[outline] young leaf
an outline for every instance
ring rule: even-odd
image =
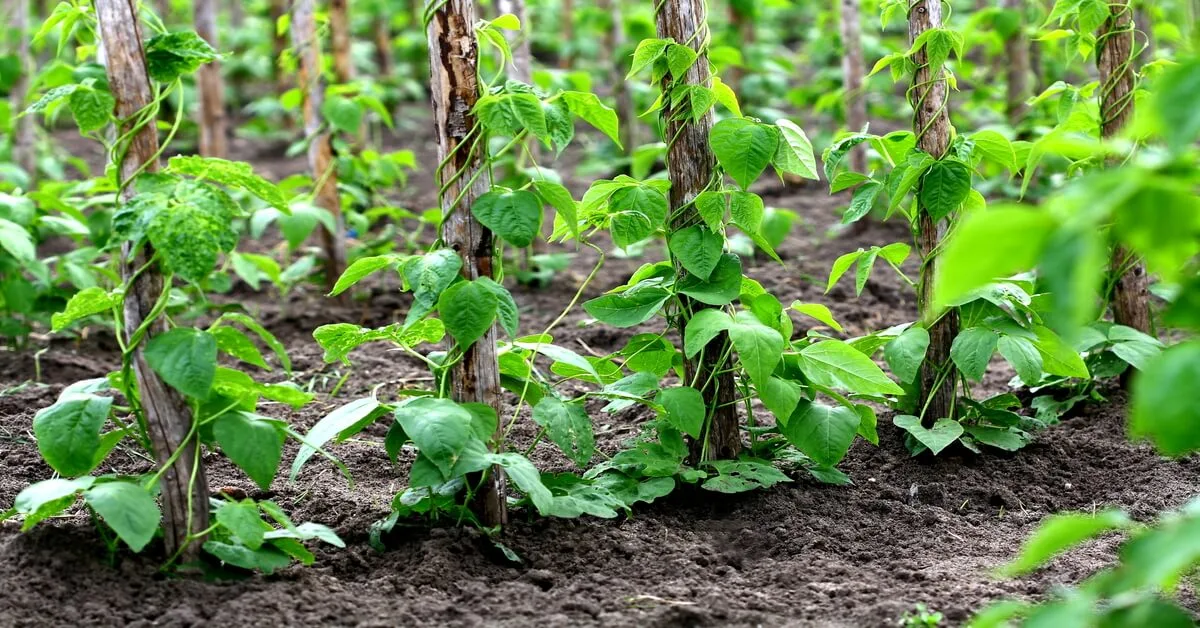
[[[799,301],[794,301],[791,306],[792,309],[818,321],[826,325],[840,333],[844,333],[844,329],[840,323],[834,318],[832,313],[827,306],[821,304],[807,303],[803,303]]]
[[[662,389],[654,401],[664,407],[666,421],[673,427],[683,433],[698,439],[702,437],[703,426],[707,413],[707,409],[702,394],[694,388],[685,386]]]
[[[759,177],[775,156],[779,142],[779,132],[772,127],[760,124],[744,118],[730,118],[715,124],[710,135],[710,146],[722,168],[745,190]]]
[[[508,191],[492,190],[479,197],[471,208],[472,213],[479,222],[512,245],[519,248],[530,247],[539,234],[543,215],[542,206],[536,195],[526,190]]]
[[[595,94],[584,92],[564,91],[561,96],[565,101],[570,111],[609,137],[617,146],[621,147],[618,117],[614,110],[603,104]]]
[[[120,481],[114,481],[94,485],[83,493],[84,500],[117,535],[124,542],[136,552],[140,552],[151,540],[158,529],[162,516],[157,504],[149,492],[136,484]]]
[[[515,339],[518,335],[519,329],[519,312],[518,307],[511,293],[506,288],[489,277],[480,277],[477,283],[489,291],[496,297],[498,318],[501,326],[510,337]]]
[[[223,504],[216,510],[215,515],[216,522],[230,532],[250,550],[257,550],[263,545],[265,533],[270,529],[264,522],[259,514],[259,509],[254,502],[247,500],[239,502],[232,502]]]
[[[282,456],[282,450],[285,438],[283,432],[272,422],[247,412],[227,412],[216,419],[212,427],[215,440],[227,457],[240,468],[264,491],[268,490],[277,473]]]
[[[365,257],[354,261],[343,273],[339,278],[329,296],[336,296],[355,285],[366,277],[378,271],[393,265],[400,261],[400,257],[394,254],[385,254],[385,255]]]
[[[1027,386],[1034,386],[1041,380],[1043,373],[1043,360],[1035,345],[1029,339],[1006,335],[1000,338],[998,342],[998,350],[1014,369],[1022,381]]]
[[[459,275],[462,265],[462,259],[451,249],[441,249],[411,258],[401,267],[406,282],[413,293],[413,303],[406,318],[406,324],[412,323],[434,310],[443,291],[452,284]]]
[[[788,120],[779,118],[776,122],[781,137],[773,161],[777,169],[781,172],[795,175],[814,180],[819,180],[816,170],[816,161],[811,142],[801,128]]]
[[[677,291],[705,304],[716,306],[726,305],[737,299],[740,293],[742,276],[742,269],[740,260],[736,255],[726,254],[721,256],[716,266],[708,280],[703,280],[693,275],[687,275],[677,283]]]
[[[159,82],[169,83],[183,75],[192,73],[202,65],[220,57],[207,42],[194,32],[183,31],[156,35],[148,40],[145,45],[145,54],[148,72],[151,78]]]
[[[180,327],[153,337],[145,346],[144,355],[149,366],[168,384],[185,395],[198,400],[207,400],[216,373],[218,348],[216,340],[210,333],[197,329]]]
[[[464,350],[468,348],[485,335],[492,326],[497,317],[499,302],[494,292],[485,287],[478,282],[462,281],[444,291],[438,301],[439,314],[445,325],[447,332],[453,337],[460,348]]]
[[[585,468],[595,453],[594,438],[591,420],[583,406],[576,403],[568,403],[554,397],[544,397],[533,409],[532,416],[535,423],[543,427],[551,441],[555,443],[564,454],[580,468]]]
[[[733,320],[726,312],[713,308],[705,308],[694,314],[686,323],[684,337],[685,356],[691,358],[704,349],[706,345],[723,332],[728,331],[733,324]]]
[[[825,292],[828,293],[845,273],[865,252],[862,248],[859,250],[839,256],[835,261],[832,267]]]
[[[777,419],[777,423],[784,424],[796,409],[803,393],[803,387],[795,382],[772,376],[764,383],[754,385],[763,404]]]
[[[542,482],[540,473],[534,465],[525,457],[516,453],[503,453],[490,456],[492,462],[504,468],[508,476],[520,491],[526,494],[540,514],[546,516],[553,508],[554,496]]]
[[[39,451],[46,462],[58,473],[67,477],[83,476],[95,467],[97,454],[101,444],[100,434],[112,404],[112,398],[86,394],[73,393],[64,395],[53,405],[38,411],[33,420],[33,429]]]
[[[338,408],[317,422],[304,437],[303,443],[292,464],[289,480],[294,482],[303,466],[317,450],[352,426],[361,425],[369,418],[382,416],[383,407],[373,396],[356,400]]]
[[[361,128],[363,119],[364,111],[363,107],[356,101],[346,97],[334,95],[324,101],[321,107],[321,114],[333,129],[349,135],[357,134]]]

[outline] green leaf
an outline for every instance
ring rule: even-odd
[[[672,233],[669,239],[669,246],[672,253],[679,262],[688,272],[697,277],[707,281],[711,276],[722,256],[724,244],[724,239],[719,233],[715,233],[700,225],[694,225]]]
[[[590,316],[615,327],[626,328],[640,325],[654,316],[671,296],[670,292],[661,288],[644,288],[627,294],[611,294],[602,296],[584,303],[584,308]]]
[[[667,47],[665,55],[667,59],[668,68],[672,76],[677,80],[681,80],[685,78],[687,72],[696,62],[698,58],[698,54],[691,47],[682,44],[672,43]]]
[[[112,118],[116,102],[114,98],[108,91],[93,88],[73,90],[68,99],[68,104],[75,120],[81,132],[86,133],[104,128]]]
[[[843,406],[831,407],[807,400],[802,400],[787,421],[780,426],[781,431],[788,440],[821,467],[832,467],[840,462],[845,456],[857,433],[861,420],[856,412]]]
[[[720,233],[724,224],[724,219],[727,209],[726,195],[720,192],[706,191],[698,195],[694,201],[694,206],[709,230],[715,233]]]
[[[185,31],[155,35],[146,42],[145,51],[147,69],[151,78],[159,82],[169,83],[183,75],[190,74],[206,63],[218,59],[219,55],[207,42],[194,32]]]
[[[44,459],[55,471],[64,476],[73,477],[85,475],[94,468],[98,451],[101,445],[100,434],[112,404],[112,398],[86,394],[66,394],[53,405],[38,411],[33,420],[33,429],[39,451]]]
[[[153,538],[159,526],[162,516],[154,497],[146,490],[129,482],[115,481],[94,485],[83,493],[84,500],[117,535],[124,542],[135,552],[140,552]]]
[[[36,246],[30,234],[21,225],[0,217],[0,247],[7,252],[20,263],[27,266],[37,262]]]
[[[921,327],[913,326],[887,344],[884,350],[884,358],[892,372],[903,382],[915,382],[931,341],[928,331]]]
[[[1005,335],[1000,338],[998,344],[998,350],[1014,369],[1025,385],[1034,386],[1041,380],[1043,372],[1043,359],[1034,344],[1026,338]]]
[[[290,212],[288,199],[279,187],[255,173],[252,166],[248,163],[229,161],[222,159],[198,156],[176,156],[171,158],[168,164],[169,171],[202,179],[207,179],[228,187],[242,190],[264,201],[285,214]]]
[[[490,458],[493,462],[504,468],[508,476],[521,492],[525,493],[530,499],[540,514],[544,516],[552,510],[554,498],[549,489],[542,483],[540,473],[534,465],[522,455],[514,453],[493,454]]]
[[[755,385],[759,397],[763,404],[777,419],[777,423],[781,424],[785,423],[795,410],[803,393],[803,389],[801,385],[795,382],[772,376],[764,383]]]
[[[742,268],[740,259],[736,255],[726,254],[721,256],[716,266],[708,280],[703,280],[693,275],[687,275],[679,281],[676,288],[678,292],[707,305],[718,306],[726,305],[737,299],[740,293],[742,280]]]
[[[264,491],[268,490],[277,473],[282,456],[282,450],[285,438],[283,433],[275,424],[256,415],[244,412],[227,412],[216,419],[212,427],[215,440],[227,457],[240,468]]]
[[[663,192],[649,185],[633,185],[616,190],[609,199],[609,209],[612,216],[611,220],[610,231],[617,246],[626,247],[637,243],[649,237],[664,226],[668,211],[668,202]]]
[[[765,212],[763,200],[756,194],[745,192],[735,191],[730,193],[730,214],[732,222],[740,229],[750,235],[759,234]]]
[[[21,490],[15,498],[12,509],[6,512],[0,512],[0,522],[13,514],[21,514],[24,518],[20,531],[27,531],[40,522],[56,515],[73,505],[79,492],[88,488],[94,483],[95,478],[87,475],[73,480],[56,478],[33,483]]]
[[[336,296],[358,283],[364,278],[380,270],[396,264],[399,260],[398,256],[391,254],[366,257],[354,261],[340,276],[329,296]]]
[[[73,323],[89,316],[111,312],[113,308],[121,306],[123,299],[123,295],[119,290],[107,291],[98,287],[90,287],[82,290],[73,295],[62,312],[52,314],[52,331],[56,332],[66,328]]]
[[[779,144],[779,132],[772,127],[760,124],[744,118],[730,118],[717,123],[713,128],[710,135],[710,146],[721,166],[743,189],[747,189],[762,173],[775,155]]]
[[[965,201],[971,190],[971,171],[967,166],[958,161],[940,160],[933,163],[925,173],[920,186],[918,199],[922,209],[926,212],[937,222],[950,215]]]
[[[395,418],[424,457],[438,468],[444,481],[451,478],[451,471],[459,461],[469,444],[478,440],[473,432],[473,417],[469,411],[452,400],[426,397],[416,399],[396,409]]]
[[[953,419],[945,418],[939,418],[932,428],[924,428],[919,418],[911,415],[900,415],[893,418],[893,423],[898,427],[905,430],[929,450],[935,456],[960,438],[964,432],[962,425]]]
[[[185,395],[198,400],[207,400],[216,373],[218,348],[216,340],[210,333],[192,328],[175,328],[150,339],[144,350],[145,359],[151,368],[168,384]]]
[[[206,541],[203,546],[204,550],[227,564],[244,569],[261,571],[266,574],[270,574],[279,569],[290,565],[292,561],[291,556],[272,546],[265,546],[255,550],[250,549],[241,545],[235,545],[214,541]]]
[[[1200,382],[1200,342],[1191,341],[1166,349],[1133,377],[1131,389],[1132,397],[1129,424],[1131,434],[1138,438],[1149,438],[1163,455],[1180,456],[1200,449],[1200,430],[1195,429],[1200,423],[1200,406],[1181,398],[1182,391],[1195,391],[1196,382]]]
[[[982,327],[973,327],[968,329],[961,331],[952,343],[950,355],[954,363],[965,376],[974,381],[981,381],[991,359],[997,349],[999,338],[995,331]]]
[[[258,507],[253,501],[245,500],[240,502],[232,502],[223,504],[216,510],[215,515],[216,522],[230,532],[250,550],[257,550],[263,545],[265,533],[270,529],[261,518]]]
[[[690,359],[704,349],[706,345],[723,332],[729,331],[733,324],[733,320],[726,312],[716,309],[706,308],[697,312],[686,322],[684,337],[685,356]]]
[[[553,397],[544,397],[533,409],[532,416],[534,422],[546,429],[547,436],[558,446],[560,450],[580,468],[585,468],[595,453],[594,435],[590,418],[583,406],[577,403],[568,403]]]
[[[742,113],[737,96],[733,89],[718,77],[713,77],[712,82],[711,89],[716,100],[720,103],[736,117],[742,117]]]
[[[821,304],[809,303],[803,303],[799,301],[794,301],[790,307],[792,309],[818,321],[826,325],[840,333],[844,333],[844,329],[840,323],[834,318],[832,313],[827,306]]]
[[[842,224],[850,224],[856,222],[869,214],[883,188],[883,184],[876,181],[869,181],[855,190],[849,207],[843,216]]]
[[[402,271],[406,282],[413,293],[413,303],[406,318],[406,323],[410,324],[434,310],[443,291],[454,282],[462,268],[462,259],[452,249],[441,249],[412,258],[403,264]]]
[[[519,248],[529,247],[538,238],[543,217],[542,206],[535,194],[526,190],[510,191],[493,190],[479,197],[471,208],[472,213],[480,223],[512,245]]]
[[[841,389],[864,395],[872,395],[903,394],[903,390],[896,383],[889,379],[871,359],[847,343],[837,340],[827,340],[809,346],[800,351],[799,355],[803,372],[812,382],[825,387]]]
[[[1153,108],[1158,115],[1160,127],[1167,132],[1162,135],[1174,152],[1179,152],[1192,145],[1200,134],[1200,112],[1194,107],[1188,106],[1188,99],[1200,90],[1200,60],[1191,58],[1170,69],[1155,81],[1155,88],[1151,94]]]
[[[716,460],[709,463],[719,474],[715,477],[710,477],[700,486],[706,490],[730,494],[738,493],[768,488],[777,484],[792,481],[789,477],[777,469],[768,461],[742,458],[737,460]]]
[[[1053,515],[1045,520],[1025,543],[1017,559],[1003,568],[1004,576],[1013,577],[1029,573],[1043,566],[1056,556],[1086,541],[1107,533],[1131,528],[1134,524],[1125,513],[1117,510],[1107,510],[1094,514],[1074,513]]]
[[[666,421],[673,427],[683,433],[698,439],[702,437],[704,424],[707,414],[707,408],[702,394],[694,388],[685,386],[662,389],[656,398],[654,402],[664,407]]]
[[[219,350],[242,361],[266,370],[271,370],[260,350],[246,334],[235,328],[226,326],[213,327],[209,332],[215,338]]]
[[[937,271],[934,278],[934,300],[937,307],[942,308],[956,304],[975,290],[998,278],[1003,278],[1032,268],[1036,265],[1057,222],[1051,215],[1040,211],[1010,206],[972,213],[965,218],[950,235],[938,260]]]
[[[1036,326],[1033,330],[1037,337],[1035,345],[1042,358],[1044,372],[1053,375],[1089,379],[1090,374],[1086,365],[1078,352],[1050,329],[1043,326]]]
[[[533,186],[544,202],[555,208],[561,218],[575,238],[579,237],[580,229],[576,203],[567,188],[558,183],[542,180],[535,180]]]
[[[603,133],[619,146],[621,146],[618,116],[614,110],[603,104],[595,94],[585,92],[565,91],[561,94],[571,112]]]
[[[782,172],[795,175],[814,180],[820,180],[817,174],[815,157],[811,142],[801,128],[788,120],[779,118],[776,122],[781,137],[773,161],[777,169]]]
[[[382,416],[383,407],[374,396],[356,400],[338,408],[317,422],[304,437],[303,443],[292,464],[289,480],[294,482],[305,463],[322,447],[332,439],[353,426],[364,425],[369,418]]]
[[[753,313],[746,311],[738,311],[728,329],[729,336],[738,354],[740,363],[755,384],[765,384],[777,365],[781,360],[786,341],[778,331],[765,325],[755,317]]]
[[[630,71],[626,77],[627,80],[638,74],[648,67],[649,67],[663,55],[670,42],[664,39],[646,39],[641,41],[635,50]]]
[[[447,331],[463,350],[470,347],[490,330],[497,317],[499,302],[494,292],[478,282],[463,281],[452,286],[441,294],[438,304],[439,314],[445,325]]]
[[[1018,170],[1015,152],[1010,141],[998,132],[991,130],[985,130],[971,134],[968,138],[974,145],[976,151],[985,158],[1014,172]]]
[[[845,273],[865,252],[862,248],[859,250],[839,256],[835,261],[831,269],[825,292],[828,293]]]
[[[498,318],[502,327],[510,338],[517,338],[519,330],[519,312],[518,307],[512,295],[506,288],[489,277],[484,276],[477,280],[478,284],[492,293],[496,297]]]

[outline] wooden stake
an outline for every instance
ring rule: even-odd
[[[25,110],[31,74],[34,69],[30,46],[29,20],[30,6],[29,0],[15,0],[11,26],[16,32],[19,39],[16,54],[20,68],[18,76],[10,91],[10,99],[13,117]],[[28,175],[31,189],[35,185],[38,177],[36,151],[35,117],[31,114],[14,119],[15,131],[13,141],[13,153],[15,162]]]
[[[197,90],[199,94],[201,115],[200,126],[200,154],[207,157],[227,158],[227,131],[223,81],[219,61],[213,61],[200,67],[197,72]],[[216,0],[194,0],[194,20],[197,33],[215,49],[219,49]]]
[[[694,124],[676,120],[673,109],[667,106],[662,114],[666,124],[665,137],[671,142],[668,148],[667,163],[671,182],[670,199],[671,215],[679,214],[669,227],[672,232],[699,223],[701,218],[690,202],[708,187],[712,179],[715,159],[709,145],[709,136],[713,123],[711,111]],[[714,408],[706,449],[702,439],[691,443],[693,461],[736,458],[742,447],[736,403],[736,384],[731,370],[725,367],[714,377],[709,376],[721,360],[729,343],[728,335],[722,334],[695,358],[685,361],[685,372],[688,381],[708,382],[701,391],[708,407]],[[699,47],[708,40],[703,0],[667,0],[660,5],[657,15],[657,30],[660,38],[672,38],[677,42],[689,42],[701,54],[682,80],[687,84],[708,86],[710,82],[709,65],[706,53]],[[684,315],[688,316],[707,306],[684,297]],[[664,84],[663,93],[669,93],[672,86]]]
[[[463,260],[462,276],[470,280],[493,276],[493,234],[473,217],[469,209],[477,198],[489,190],[489,181],[482,171],[487,143],[477,129],[472,111],[479,96],[477,77],[478,49],[473,27],[476,20],[473,0],[445,0],[432,16],[427,32],[430,53],[432,105],[442,168],[437,178],[439,187],[443,188],[442,204],[444,216],[442,229],[444,244],[457,252]],[[496,327],[493,323],[490,330],[469,349],[450,374],[452,396],[456,401],[484,403],[500,411],[500,385],[496,352]],[[507,524],[506,479],[502,469],[496,465],[486,476],[468,479],[472,486],[479,486],[472,507],[484,526],[499,526]],[[502,447],[503,434],[497,431],[492,447]]]
[[[859,0],[842,0],[840,6],[840,16],[841,36],[844,48],[843,61],[845,115],[847,128],[852,132],[861,132],[867,123],[867,113],[863,90],[864,72],[863,48],[861,38],[861,21]],[[867,156],[864,144],[853,148],[849,156],[851,169],[856,172],[867,173]]]
[[[949,310],[929,327],[930,345],[920,372],[921,398],[925,410],[923,424],[928,428],[939,419],[952,417],[956,400],[958,373],[950,357],[950,349],[960,327],[956,310]],[[918,148],[939,160],[947,153],[950,137],[950,128],[947,99],[947,84],[940,67],[934,70],[928,67],[926,52],[922,49],[914,55],[913,61],[917,68],[912,79],[911,97],[914,110],[914,131],[918,137]],[[945,233],[945,221],[939,224],[922,208],[918,210],[918,249],[924,265],[921,275],[918,295],[921,315],[928,321],[933,315],[933,281],[937,268],[936,251]],[[914,41],[927,30],[940,28],[942,24],[942,6],[940,0],[916,0],[910,7],[909,41]]]
[[[1023,30],[1025,19],[1025,0],[1004,0],[1004,8],[1018,15],[1018,29],[1005,42],[1006,94],[1006,112],[1010,128],[1017,128],[1024,119],[1027,112],[1026,102],[1029,97],[1030,47]]]
[[[349,9],[349,0],[330,0],[330,29],[334,71],[336,79],[341,85],[351,82],[354,77],[354,73],[351,52],[351,27]]]
[[[346,254],[344,237],[345,225],[337,189],[337,178],[329,131],[324,129],[321,110],[324,99],[324,82],[321,76],[320,54],[321,47],[316,35],[314,11],[314,0],[295,0],[291,25],[293,44],[299,59],[298,83],[303,96],[303,113],[306,136],[310,138],[308,160],[316,188],[315,200],[317,205],[334,215],[335,233],[323,226],[322,231],[325,254],[325,276],[327,288],[332,289],[346,266]]]
[[[135,350],[133,368],[146,424],[158,464],[163,467],[180,450],[175,462],[167,468],[161,479],[165,549],[169,557],[182,549],[181,560],[186,563],[198,558],[202,540],[188,544],[189,537],[209,528],[208,490],[202,462],[197,461],[196,441],[186,441],[192,425],[191,412],[183,397],[169,386],[149,367],[142,350],[144,342]],[[148,76],[135,0],[96,0],[95,5],[106,54],[107,73],[111,91],[116,101],[116,117],[129,121],[152,102],[151,84]],[[135,280],[124,300],[124,326],[127,339],[138,330],[166,287],[157,266],[151,266]],[[153,172],[159,170],[156,156],[159,147],[155,124],[153,119],[132,137],[120,170],[124,182],[140,171]],[[126,281],[153,257],[155,251],[145,244],[135,256],[127,242],[122,251],[122,276]],[[165,318],[152,324],[145,340],[168,329]],[[133,198],[134,187],[125,187],[125,200]],[[121,131],[128,132],[133,125],[128,125]],[[198,472],[193,478],[193,464]]]
[[[291,85],[282,66],[281,62],[288,45],[286,37],[277,29],[278,22],[288,11],[288,0],[270,0],[270,34],[272,42],[272,56],[277,95],[281,95],[291,89]],[[233,0],[237,2],[242,0]]]
[[[1097,63],[1100,76],[1100,115],[1102,123],[1102,136],[1108,138],[1116,136],[1133,119],[1135,82],[1133,53],[1134,35],[1133,11],[1128,0],[1111,0],[1109,5],[1111,13],[1098,35]],[[1114,250],[1110,270],[1116,278],[1111,301],[1114,319],[1118,323],[1146,333],[1151,332],[1148,281],[1144,264],[1131,252],[1118,245]]]

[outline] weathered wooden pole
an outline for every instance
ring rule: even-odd
[[[145,421],[159,466],[174,460],[161,477],[165,552],[170,556],[180,552],[182,562],[189,562],[199,557],[200,541],[189,544],[189,539],[209,527],[209,496],[202,461],[197,460],[196,440],[187,441],[193,423],[189,406],[181,395],[166,384],[148,365],[142,349],[144,342],[135,349],[132,365]],[[138,114],[152,102],[152,91],[144,54],[135,0],[96,0],[95,5],[106,56],[107,73],[111,92],[116,100],[115,115],[127,122],[122,132],[132,131]],[[128,339],[139,329],[166,287],[159,268],[155,265],[138,275],[126,293],[124,303],[124,333]],[[156,155],[159,147],[155,123],[152,117],[131,138],[123,160],[118,166],[124,183],[140,171],[153,172],[158,170]],[[135,251],[129,242],[123,244],[121,266],[123,278],[127,281],[153,258],[154,252],[147,243]],[[150,327],[145,340],[167,330],[167,321],[161,318]],[[134,186],[126,185],[124,192],[126,202],[134,196]]]
[[[13,4],[12,28],[16,31],[18,39],[16,54],[20,69],[9,96],[14,117],[25,110],[31,74],[34,68],[30,45],[30,34],[29,23],[30,5],[29,0],[15,0]],[[16,164],[28,175],[31,189],[37,181],[37,175],[35,117],[29,114],[15,119],[14,124],[13,152]]]
[[[666,122],[665,136],[668,142],[667,164],[671,183],[670,196],[671,214],[677,216],[668,227],[673,232],[702,222],[691,201],[710,185],[716,160],[710,148],[709,137],[713,122],[711,110],[696,122],[677,120],[673,107],[663,109],[663,118]],[[688,381],[704,382],[701,392],[712,414],[707,439],[698,439],[692,443],[692,461],[735,458],[741,450],[742,445],[735,399],[736,385],[732,370],[720,364],[730,340],[723,334],[697,356],[685,362],[685,372]],[[683,77],[667,77],[662,88],[663,93],[671,93],[672,81],[682,81],[687,84],[708,86],[710,82],[709,62],[703,46],[709,39],[703,0],[666,0],[659,5],[656,18],[658,37],[672,38],[677,42],[688,42],[700,55]],[[706,305],[684,297],[682,317],[686,320]]]
[[[1100,112],[1102,137],[1107,138],[1116,136],[1133,119],[1134,107],[1135,72],[1133,55],[1134,33],[1133,11],[1128,0],[1110,0],[1110,16],[1102,27],[1097,39],[1097,64],[1100,76]],[[1148,282],[1144,265],[1136,255],[1120,246],[1114,248],[1110,269],[1115,279],[1111,297],[1114,319],[1117,323],[1148,333],[1151,329]]]
[[[345,225],[337,189],[337,177],[329,132],[324,127],[321,111],[325,87],[322,79],[320,58],[321,46],[316,36],[314,9],[314,0],[295,0],[291,24],[293,44],[298,58],[298,84],[303,97],[303,113],[305,133],[310,140],[307,155],[315,186],[315,204],[333,214],[335,228],[334,232],[323,226],[322,230],[325,255],[325,277],[327,286],[331,291],[346,266]]]
[[[1014,12],[1018,17],[1017,28],[1005,41],[1006,93],[1006,113],[1010,127],[1015,129],[1023,120],[1027,112],[1026,102],[1029,98],[1030,46],[1024,34],[1025,14],[1024,0],[1004,0],[1003,7],[1007,10]]]
[[[958,313],[951,308],[929,326],[930,344],[919,375],[924,425],[928,428],[939,419],[953,417],[959,377],[949,353],[959,328]],[[950,128],[947,97],[947,86],[943,68],[930,68],[925,49],[914,52],[913,61],[916,67],[909,93],[914,112],[913,127],[918,139],[918,148],[936,159],[941,159],[947,152],[950,139]],[[919,287],[919,305],[922,317],[928,320],[934,316],[932,287],[937,267],[936,252],[945,233],[946,222],[939,223],[922,207],[918,207],[917,245],[923,264]],[[925,31],[942,27],[942,0],[915,0],[910,4],[909,23],[910,41],[915,42]]]
[[[330,0],[329,10],[331,46],[334,72],[337,82],[341,84],[349,83],[354,77],[354,73],[351,52],[351,25],[349,9],[350,0]]]
[[[200,118],[200,154],[207,157],[223,158],[227,157],[227,124],[224,97],[224,88],[219,61],[212,61],[199,68],[197,72],[197,90],[199,94]],[[194,21],[197,33],[215,49],[219,50],[217,19],[217,0],[194,0]]]
[[[841,37],[844,49],[843,57],[844,98],[846,125],[850,132],[861,132],[867,123],[867,114],[863,88],[865,68],[861,32],[861,20],[859,0],[840,0],[840,15]],[[867,155],[863,144],[853,148],[849,156],[851,169],[856,172],[867,173]]]
[[[444,216],[442,230],[443,243],[457,252],[463,261],[462,274],[468,280],[494,276],[493,267],[494,242],[492,233],[476,220],[470,210],[476,199],[489,190],[487,173],[481,171],[485,164],[486,140],[472,113],[479,96],[477,76],[478,48],[473,26],[476,20],[473,0],[445,0],[433,13],[427,27],[428,45],[430,53],[432,106],[442,168],[437,177]],[[450,372],[451,394],[456,401],[482,403],[500,410],[500,384],[496,351],[496,327],[494,323],[487,333],[464,352],[462,360]],[[506,479],[502,469],[497,466],[483,476],[470,479],[470,484],[478,487],[471,507],[485,526],[498,526],[507,523]],[[503,435],[498,432],[492,447],[500,447]]]

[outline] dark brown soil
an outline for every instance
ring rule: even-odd
[[[1124,438],[1124,394],[1113,391],[1108,405],[1092,405],[1017,454],[929,460],[908,458],[897,430],[882,416],[879,448],[859,441],[841,467],[855,482],[846,488],[820,485],[804,477],[769,491],[733,497],[682,491],[619,520],[540,520],[517,512],[504,541],[525,560],[521,568],[496,561],[472,530],[407,528],[398,531],[384,554],[368,547],[367,526],[386,515],[393,495],[405,485],[405,465],[390,466],[378,430],[333,449],[355,475],[353,489],[328,462],[313,459],[294,485],[281,476],[268,493],[258,491],[218,453],[206,456],[211,487],[237,486],[255,497],[275,499],[299,519],[331,525],[348,542],[348,549],[318,548],[318,563],[233,583],[159,575],[160,553],[109,555],[85,516],[76,512],[22,534],[16,521],[0,524],[0,626],[403,625],[888,626],[919,602],[943,613],[956,626],[993,599],[1043,596],[1057,585],[1075,583],[1114,558],[1115,539],[1093,542],[1029,579],[1004,582],[991,577],[1043,517],[1056,511],[1123,507],[1142,520],[1187,501],[1200,485],[1198,460],[1166,461]],[[814,187],[802,189],[763,188],[768,205],[796,210],[805,221],[779,250],[788,267],[758,261],[752,273],[786,304],[796,299],[828,304],[851,336],[912,319],[915,297],[901,282],[880,268],[861,299],[845,284],[823,296],[824,278],[836,256],[863,246],[910,240],[902,227],[875,224],[858,234],[829,235],[839,204]],[[102,376],[117,365],[112,338],[94,330],[86,340],[46,340],[47,352],[4,353],[0,367],[0,506],[5,508],[24,486],[52,475],[37,454],[30,427],[33,414],[74,380]],[[348,307],[331,307],[315,289],[300,289],[281,304],[275,294],[240,290],[229,297],[243,303],[285,341],[295,362],[296,381],[327,394],[347,368],[324,364],[310,330],[326,322],[388,323],[404,313],[406,302],[389,282],[373,281],[365,298]],[[417,363],[376,344],[354,352],[352,374],[336,400],[324,394],[299,413],[268,404],[260,410],[306,430],[332,409],[382,384],[384,397],[425,377]],[[585,248],[572,267],[545,290],[514,287],[527,334],[543,330],[572,297],[597,259]],[[559,344],[600,354],[620,349],[630,332],[583,324],[586,315],[577,309],[553,331]],[[616,415],[595,413],[598,448],[613,453],[645,417],[635,410]],[[642,261],[610,258],[586,297],[621,283]],[[139,472],[149,467],[144,459],[120,449],[102,471]],[[544,444],[532,456],[542,470],[568,469],[571,463]],[[428,172],[414,176],[408,203],[430,205]],[[263,156],[264,167],[282,175],[302,168],[302,162]],[[517,447],[530,443],[534,432],[523,420],[512,436]],[[1000,390],[1009,376],[1000,370],[983,385]],[[796,316],[797,334],[814,323]],[[419,162],[432,163],[425,145]]]

